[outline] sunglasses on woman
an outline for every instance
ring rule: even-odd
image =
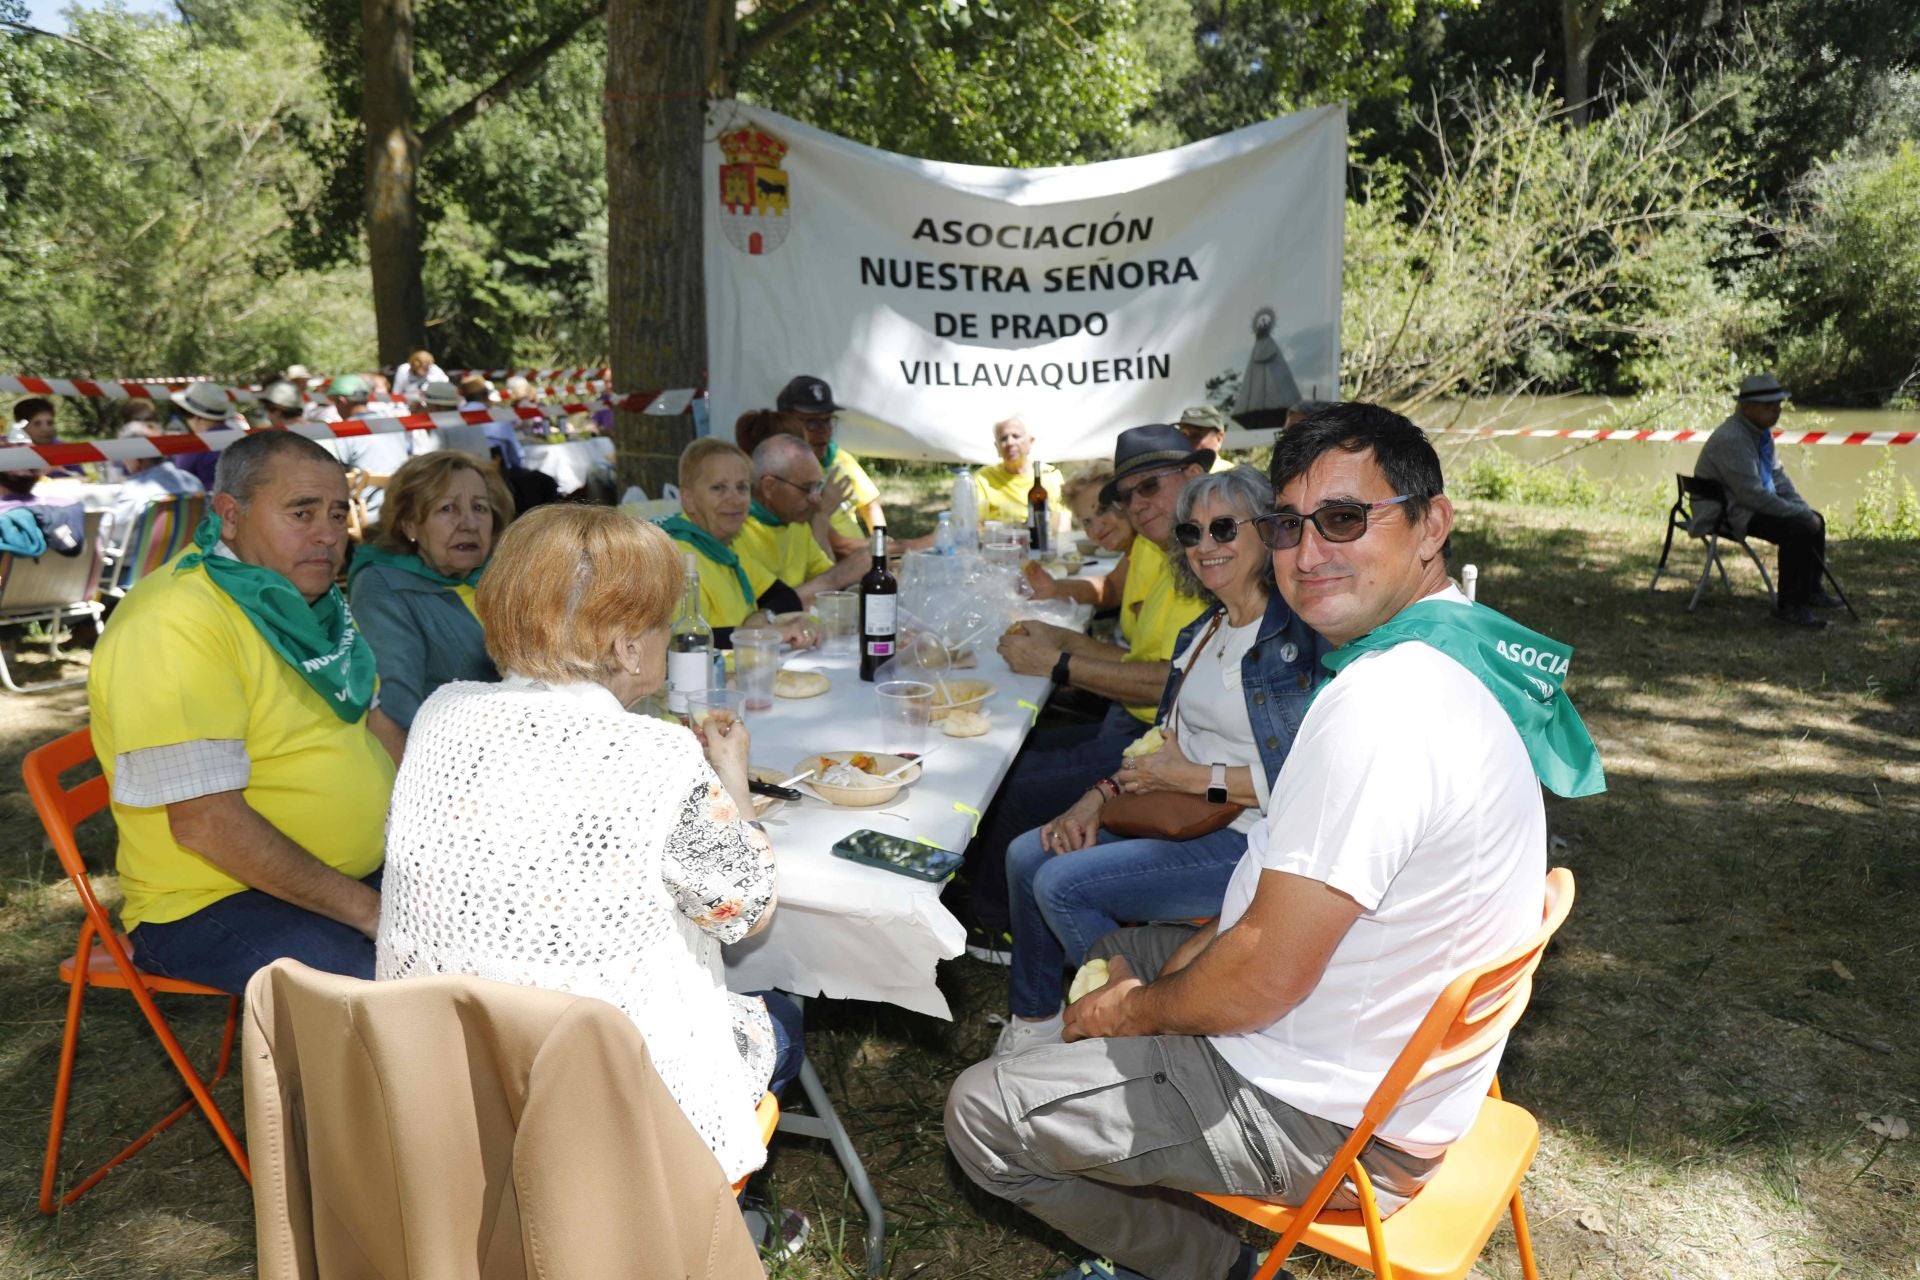
[[[1213,518],[1203,529],[1217,545],[1229,544],[1236,540],[1239,526],[1254,521],[1250,518],[1222,517]],[[1200,545],[1203,530],[1199,523],[1188,521],[1175,524],[1173,534],[1182,547],[1193,548]]]
[[[1270,513],[1253,518],[1252,522],[1265,546],[1274,551],[1290,549],[1299,545],[1306,523],[1312,523],[1323,540],[1332,543],[1355,542],[1367,532],[1369,512],[1401,504],[1413,499],[1415,495],[1399,495],[1389,499],[1371,503],[1339,502],[1325,504],[1312,513],[1303,514],[1290,512]]]

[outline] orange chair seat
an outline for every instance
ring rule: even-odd
[[[97,946],[89,953],[87,985],[106,988],[128,989],[130,985],[116,965],[112,956],[104,947]],[[141,984],[153,993],[227,996],[229,993],[199,983],[171,978],[139,970]],[[75,981],[74,959],[68,955],[59,964],[60,981],[70,985]],[[119,935],[120,944],[130,952],[131,944],[124,935]]]
[[[1407,1205],[1381,1225],[1396,1280],[1459,1280],[1471,1270],[1498,1220],[1504,1215],[1536,1151],[1540,1131],[1534,1117],[1522,1107],[1488,1097],[1469,1133],[1449,1148],[1439,1170]],[[1307,1229],[1301,1243],[1370,1271],[1373,1255],[1358,1211],[1326,1211]],[[1272,1232],[1281,1233],[1292,1223],[1293,1209],[1245,1197],[1203,1195],[1205,1199]]]

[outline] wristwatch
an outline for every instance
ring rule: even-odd
[[[1053,667],[1050,678],[1053,684],[1058,687],[1068,687],[1071,682],[1069,665],[1071,654],[1062,650]]]
[[[1209,784],[1205,793],[1205,799],[1212,804],[1225,804],[1229,801],[1226,783],[1226,765],[1219,763],[1213,763],[1210,768]]]

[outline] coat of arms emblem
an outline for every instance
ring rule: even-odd
[[[789,231],[789,177],[780,166],[788,149],[786,145],[760,129],[742,128],[721,135],[717,141],[725,159],[719,170],[721,207],[720,222],[727,239],[739,250],[750,255],[766,254],[780,247]]]

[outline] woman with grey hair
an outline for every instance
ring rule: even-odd
[[[1181,633],[1159,710],[1157,747],[1127,760],[1058,818],[1015,839],[1006,853],[1014,935],[1009,1022],[995,1053],[1004,1054],[1059,1040],[1062,1023],[1061,978],[1064,965],[1079,963],[1094,942],[1126,920],[1181,920],[1217,915],[1229,879],[1262,813],[1320,675],[1318,661],[1326,646],[1289,608],[1275,587],[1272,559],[1251,526],[1253,517],[1273,510],[1273,488],[1259,471],[1243,466],[1191,480],[1178,497],[1173,534],[1184,554],[1171,562],[1184,588],[1205,596],[1214,605]],[[1188,838],[1123,838],[1104,828],[1103,810],[1117,798],[1160,792],[1205,798],[1225,824]]]

